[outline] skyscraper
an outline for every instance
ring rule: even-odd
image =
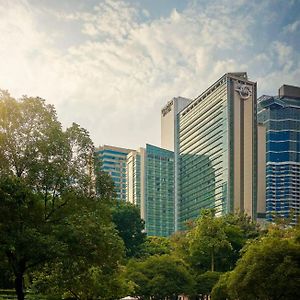
[[[127,193],[128,201],[135,204],[140,208],[141,216],[145,221],[145,228],[148,236],[170,236],[174,231],[174,152],[147,144],[145,148],[141,148],[128,154],[127,159]]]
[[[175,165],[177,169],[175,180],[176,182],[177,198],[175,196],[175,204],[178,208],[175,225],[176,229],[184,228],[185,222],[198,216],[201,208],[214,208],[219,215],[240,210],[255,218],[256,214],[257,180],[257,142],[256,95],[256,83],[249,81],[246,73],[227,73],[177,114],[179,127],[175,157]]]
[[[266,129],[266,190],[266,220],[273,221],[275,217],[292,217],[292,223],[295,224],[300,215],[300,87],[284,85],[279,90],[278,96],[263,96],[258,99],[258,121],[264,125]]]
[[[161,113],[161,147],[169,150],[174,151],[176,144],[175,142],[177,138],[178,131],[177,114],[193,100],[187,98],[179,97],[174,97],[162,108]]]
[[[174,97],[162,108],[161,113],[161,147],[169,150],[174,151],[174,186],[173,184],[174,190],[173,189],[174,198],[173,196],[174,202],[174,216],[178,216],[178,189],[175,189],[175,178],[178,178],[178,169],[175,164],[179,163],[177,158],[178,152],[178,143],[177,143],[179,131],[178,115],[180,111],[184,109],[186,106],[192,102],[192,100],[187,98],[181,97]],[[177,229],[177,218],[174,218],[174,225]]]
[[[96,149],[95,153],[98,155],[101,160],[102,164],[101,168],[111,176],[114,183],[117,199],[121,201],[126,201],[126,164],[127,154],[133,150],[107,145],[103,145]]]

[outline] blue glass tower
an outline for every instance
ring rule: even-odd
[[[100,147],[96,150],[96,154],[100,157],[102,164],[101,168],[111,176],[114,183],[117,200],[126,201],[126,164],[127,154],[133,150],[129,149],[105,145]]]
[[[300,87],[296,87],[284,85],[279,89],[279,96],[263,96],[258,99],[258,122],[262,123],[266,128],[266,220],[273,221],[275,217],[282,217],[286,218],[291,217],[291,223],[296,224],[300,214]]]

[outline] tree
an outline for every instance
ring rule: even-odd
[[[116,226],[117,231],[118,229],[119,236],[123,239],[125,247],[126,254],[127,258],[139,256],[141,252],[141,248],[146,239],[146,235],[144,231],[144,221],[141,219],[139,209],[135,206],[133,204],[120,202],[115,202],[112,211],[112,219]]]
[[[228,239],[224,229],[224,223],[222,218],[215,218],[213,210],[203,210],[199,218],[196,222],[196,226],[188,233],[189,244],[190,254],[190,259],[192,264],[196,269],[200,270],[207,269],[209,264],[212,272],[216,271],[215,270],[215,258],[220,252],[232,249],[232,247]]]
[[[197,275],[195,279],[196,283],[195,288],[197,295],[205,296],[203,295],[210,295],[212,290],[214,286],[218,281],[220,276],[223,273],[218,272],[214,272],[208,271],[207,272]]]
[[[188,242],[189,253],[186,257],[196,271],[202,273],[208,270],[214,271],[216,270],[223,272],[234,268],[237,260],[240,256],[240,251],[244,246],[248,240],[258,237],[260,233],[259,228],[255,222],[252,222],[250,217],[243,213],[235,214],[230,214],[215,218],[213,210],[203,210],[199,218],[194,222],[194,226],[187,234],[186,238]]]
[[[218,281],[217,282],[213,287],[211,292],[211,296],[212,300],[231,300],[228,290],[228,282],[230,274],[230,272],[226,272],[220,276]]]
[[[267,235],[246,245],[243,251],[243,255],[239,260],[234,270],[223,275],[212,291],[212,299],[216,300],[227,299],[238,299],[242,300],[255,299],[270,299],[274,300],[285,299],[299,299],[300,295],[300,258],[299,229],[282,229],[276,228],[276,230],[271,229]]]
[[[102,271],[112,268],[114,271],[118,265],[113,260],[119,261],[122,256],[122,243],[112,225],[110,211],[104,207],[108,202],[110,193],[101,188],[103,193],[99,199],[95,182],[100,183],[100,179],[95,180],[94,165],[94,147],[87,131],[75,123],[64,132],[53,107],[40,98],[24,97],[18,101],[10,97],[8,93],[1,91],[0,96],[0,213],[2,217],[0,221],[0,249],[1,255],[6,255],[9,265],[15,276],[15,287],[19,300],[24,299],[24,274],[39,267],[55,264],[62,264],[66,272],[74,272],[73,266],[81,263],[86,267],[95,267]],[[101,262],[94,257],[101,256]],[[75,259],[68,262],[68,256]],[[107,249],[100,254],[100,250]],[[73,274],[80,274],[79,270]],[[113,249],[113,254],[108,249]]]
[[[72,214],[69,218],[68,222],[70,226],[60,233],[68,239],[67,243],[68,247],[64,254],[56,259],[51,261],[44,265],[41,271],[34,273],[34,283],[33,287],[37,292],[55,296],[74,297],[77,299],[107,299],[116,298],[126,295],[126,284],[119,275],[121,269],[120,264],[123,258],[123,252],[124,248],[122,240],[119,238],[118,233],[110,219],[110,208],[104,203],[90,199],[85,199],[86,206],[82,207],[81,202],[76,209],[80,209],[80,214]]]
[[[127,266],[127,277],[130,282],[132,282],[135,288],[133,294],[144,299],[151,299],[158,300],[167,298],[177,299],[177,295],[182,294],[190,295],[194,293],[193,286],[194,288],[194,282],[193,278],[184,262],[181,260],[168,255],[162,255],[160,256],[149,256],[146,260],[142,261],[131,260]]]
[[[142,256],[146,257],[154,255],[172,254],[171,253],[171,246],[169,238],[156,236],[150,236],[146,238],[146,240],[142,246],[141,253]]]

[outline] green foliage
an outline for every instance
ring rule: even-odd
[[[277,226],[271,226],[267,235],[246,245],[243,251],[243,255],[239,260],[235,269],[221,276],[219,281],[212,290],[212,300],[233,299],[247,300],[254,299],[296,299],[300,299],[300,246],[298,238],[299,234],[299,228],[287,228],[283,229]]]
[[[6,255],[6,260],[14,275],[18,299],[24,299],[24,274],[28,274],[28,279],[34,276],[36,289],[47,291],[51,294],[53,289],[58,289],[60,293],[69,293],[71,289],[83,299],[98,295],[100,287],[107,292],[116,290],[118,269],[123,256],[123,242],[119,237],[111,220],[111,212],[108,206],[112,190],[106,184],[102,184],[102,178],[94,168],[94,147],[87,131],[75,123],[64,131],[57,119],[54,107],[45,103],[43,99],[23,97],[19,102],[3,92],[0,95],[0,216],[0,257]],[[87,279],[98,284],[87,286]]]
[[[146,257],[154,255],[172,254],[171,253],[171,247],[169,238],[163,237],[154,236],[150,236],[146,238],[146,240],[142,246],[141,253],[142,256]]]
[[[173,297],[180,294],[184,294],[189,295],[194,293],[194,281],[187,267],[182,260],[168,255],[155,256],[157,255],[148,257],[145,261],[139,261],[131,260],[127,266],[127,277],[129,281],[133,283],[134,289],[133,295],[140,297],[143,299],[156,299],[154,300],[164,299],[167,297]]]
[[[208,271],[204,273],[196,276],[196,284],[195,289],[197,294],[208,295],[210,295],[213,287],[218,282],[219,278],[222,273],[218,272],[214,272]]]
[[[227,272],[220,276],[219,280],[218,281],[213,287],[212,291],[211,292],[211,296],[212,300],[231,300],[228,289],[228,284],[230,273],[231,272]]]
[[[81,215],[72,216],[69,220],[70,225],[70,230],[61,232],[68,240],[67,244],[68,248],[64,255],[53,261],[45,265],[42,270],[34,274],[34,288],[39,293],[58,295],[72,295],[82,299],[96,299],[99,297],[106,299],[122,296],[123,282],[119,278],[120,263],[123,256],[123,244],[116,231],[113,224],[107,221],[110,213],[109,208],[101,202],[91,203],[87,210],[81,209]],[[83,202],[88,202],[88,199]]]
[[[187,260],[188,260],[196,271],[201,273],[201,272],[209,270],[213,271],[216,269],[219,271],[226,271],[232,269],[240,255],[240,251],[248,240],[257,237],[259,234],[259,230],[256,224],[251,221],[251,219],[244,214],[231,214],[221,217],[214,217],[214,210],[203,210],[199,218],[195,221],[195,225],[187,234],[189,253]]]
[[[248,246],[245,253],[238,263],[236,267],[229,277],[228,288],[231,297],[234,298],[238,295],[239,299],[243,300],[252,299],[300,299],[300,244],[296,242],[291,238],[265,237],[253,243]]]
[[[189,241],[190,259],[193,266],[197,269],[206,269],[210,263],[210,268],[212,272],[215,270],[215,258],[218,253],[224,251],[231,250],[232,247],[227,237],[226,233],[224,229],[224,222],[222,218],[215,218],[213,210],[203,210],[200,217],[196,222],[196,225],[188,234]]]
[[[188,235],[186,232],[176,232],[169,238],[170,240],[170,244],[173,255],[182,259],[187,263],[190,264],[190,258],[189,243],[190,243]]]
[[[96,177],[95,183],[96,187],[96,195],[102,199],[102,200],[109,201],[116,198],[116,194],[113,180],[111,176],[101,168],[102,162],[98,155],[94,154],[94,169]]]
[[[142,246],[146,239],[146,235],[144,232],[144,221],[141,219],[139,209],[135,206],[129,203],[119,202],[115,202],[112,211],[112,219],[115,224],[117,229],[120,236],[124,242],[126,254],[128,258],[132,257],[136,257],[140,255]]]

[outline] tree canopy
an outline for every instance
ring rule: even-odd
[[[127,267],[127,277],[129,281],[133,283],[134,289],[133,294],[144,299],[150,299],[161,300],[167,297],[173,297],[181,294],[192,295],[194,292],[194,280],[187,267],[183,261],[170,255],[163,255],[159,256],[155,255],[149,257],[143,261],[130,261]]]
[[[3,216],[0,221],[0,252],[7,257],[7,261],[15,277],[15,287],[19,300],[24,299],[24,274],[40,278],[59,278],[59,288],[70,291],[83,299],[92,293],[86,290],[83,285],[79,285],[80,278],[88,278],[86,274],[98,274],[105,282],[109,274],[116,273],[123,256],[123,243],[113,225],[110,210],[107,206],[112,190],[102,185],[100,194],[95,185],[102,182],[94,170],[94,146],[87,131],[75,123],[64,131],[57,117],[54,107],[45,103],[41,98],[24,97],[16,101],[7,92],[1,92],[0,99],[0,215]],[[34,273],[38,268],[44,271],[44,275]]]
[[[141,252],[141,248],[146,239],[146,235],[144,231],[144,221],[141,219],[139,209],[135,206],[133,204],[121,202],[116,202],[112,209],[112,219],[116,226],[117,231],[118,229],[119,236],[123,239],[125,247],[126,254],[127,258],[140,256]]]

